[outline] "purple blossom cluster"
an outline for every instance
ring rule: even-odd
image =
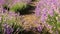
[[[5,3],[8,4],[20,2],[28,3],[32,1],[33,0],[0,0],[0,5],[5,4]]]
[[[36,4],[35,14],[37,17],[40,17],[40,19],[43,24],[49,28],[48,24],[46,23],[46,20],[48,16],[48,14],[52,17],[54,15],[54,12],[60,13],[59,9],[60,9],[60,0],[40,0],[38,3],[38,4]],[[46,25],[47,24],[47,25]]]
[[[43,28],[44,27],[40,25],[40,26],[37,27],[37,31],[41,32]]]
[[[2,17],[5,24],[3,24],[4,34],[12,34],[13,32],[16,33],[16,32],[19,32],[20,33],[20,24],[21,24],[22,27],[24,27],[25,25],[22,24],[22,23],[26,24],[26,27],[27,29],[26,30],[28,30],[29,24],[31,29],[38,31],[39,33],[43,31],[44,28],[44,26],[48,29],[51,29],[53,27],[46,23],[46,21],[48,17],[48,13],[51,17],[54,16],[54,12],[60,13],[60,10],[59,9],[60,9],[60,0],[39,0],[39,2],[36,4],[36,8],[35,8],[35,15],[40,18],[37,18],[38,20],[35,21],[34,23],[37,25],[36,29],[32,28],[34,25],[32,26],[32,24],[31,25],[29,23],[32,23],[30,22],[31,20],[29,20],[30,18],[26,19],[27,20],[26,23],[25,22],[24,18],[22,16],[19,16],[20,15],[12,11],[8,11],[9,10],[3,9],[3,5],[7,4],[10,7],[13,6],[14,4],[16,4],[16,3],[21,3],[21,2],[26,4],[30,3],[32,0],[0,0],[0,21],[2,21]],[[40,20],[44,26],[41,25],[40,23],[38,23],[38,20]],[[13,27],[11,26],[11,21],[12,23],[14,22],[15,25]],[[16,31],[14,30],[16,26]],[[19,26],[17,26],[17,23],[18,23]],[[29,23],[27,23],[28,21],[29,20]],[[21,23],[20,23],[20,20],[21,20]],[[50,32],[53,32],[50,30]],[[7,22],[6,24],[5,22]],[[11,20],[9,21],[9,20]],[[8,24],[8,23],[10,23]],[[19,17],[19,18],[18,18]],[[20,18],[21,18],[21,19]],[[32,20],[33,21],[33,20]],[[17,23],[16,23],[17,22]],[[23,28],[24,29],[24,28]]]
[[[5,2],[5,0],[0,0],[0,6],[4,4]]]
[[[43,10],[47,10],[48,14],[53,15],[53,11],[57,11],[59,8],[60,3],[59,0],[40,0],[37,5],[36,7],[35,14],[36,12],[36,16],[37,14],[40,15],[41,13],[42,12],[43,12]],[[45,12],[46,12],[47,11],[45,11]],[[42,14],[43,14],[43,13],[42,13]]]
[[[12,34],[13,30],[13,29],[10,25],[6,24],[3,24],[5,34]]]
[[[40,0],[37,5],[35,11],[36,16],[41,16],[41,19],[40,19],[44,24],[44,22],[46,19],[48,14],[51,16],[55,15],[54,14],[54,12],[59,12],[59,7],[60,3],[59,0]]]

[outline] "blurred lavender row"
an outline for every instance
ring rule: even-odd
[[[7,5],[8,7],[14,6],[14,4],[16,4],[16,3],[24,3],[27,4],[30,3],[32,0],[0,0],[0,16],[1,18],[0,18],[0,21],[2,26],[1,26],[1,29],[2,29],[1,34],[19,34],[20,33],[22,34],[22,32],[21,31],[23,31],[23,29],[27,30],[25,28],[22,28],[24,26],[22,25],[23,20],[21,20],[21,16],[20,17],[19,14],[12,11],[9,11],[6,9],[6,7],[4,8],[5,5]],[[37,30],[41,29],[42,32],[42,29],[43,29],[42,26],[41,27],[37,27]],[[32,28],[32,27],[29,27],[29,28]],[[21,29],[20,28],[21,28]],[[34,28],[33,29],[34,29]],[[42,29],[41,29],[42,28]],[[36,29],[35,30],[36,30]],[[3,33],[2,33],[3,32]]]
[[[38,2],[37,0],[0,0],[0,24],[1,26],[0,26],[0,31],[1,33],[0,34],[52,34],[53,33],[54,34],[54,33],[52,29],[54,26],[56,29],[58,28],[56,28],[57,26],[56,25],[58,21],[58,20],[56,20],[56,17],[58,18],[57,16],[54,16],[55,15],[55,11],[56,13],[60,14],[60,10],[59,9],[60,9],[60,0],[39,0]],[[22,15],[19,13],[20,12],[22,11],[24,13],[23,11],[25,11],[26,10],[28,12],[29,9],[31,8],[32,5],[30,5],[32,2],[34,4],[36,3],[36,5],[35,5],[36,7],[35,7],[35,10],[30,10],[30,11],[34,11],[35,14],[29,14],[29,15]],[[46,22],[48,20],[48,15],[50,15],[52,18],[52,22],[55,24],[55,26],[52,25],[50,25]],[[27,7],[31,7],[28,9]],[[29,5],[29,6],[26,6]],[[48,22],[51,23],[51,22]],[[53,22],[56,22],[56,23]],[[34,2],[36,2],[34,3]],[[27,9],[26,9],[27,8]],[[18,11],[19,11],[19,12]],[[56,20],[56,21],[55,20]],[[3,33],[2,33],[3,32]],[[57,32],[58,33],[58,32]]]
[[[60,7],[60,0],[41,0],[37,3],[39,4],[36,4],[35,14],[38,18],[39,16],[41,21],[47,28],[50,28],[52,26],[49,27],[47,23],[46,22],[46,21],[48,17],[48,13],[51,17],[54,16],[54,12],[58,12],[56,13],[60,14],[60,9],[59,11]]]
[[[59,10],[60,6],[59,8],[60,3],[59,0],[40,0],[37,5],[36,8],[35,13],[36,11],[36,15],[41,15],[41,12],[43,14],[46,12],[51,15],[53,15],[53,11],[55,11],[59,12]],[[43,12],[44,9],[44,13]]]

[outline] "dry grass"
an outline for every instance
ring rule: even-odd
[[[41,20],[37,19],[38,18],[34,15],[25,15],[24,17],[23,15],[23,19],[25,22],[23,24],[24,29],[25,29],[29,30],[31,27],[35,27],[39,26],[41,22],[39,21]],[[36,22],[37,20],[37,24]],[[43,26],[43,25],[42,24],[42,26]]]

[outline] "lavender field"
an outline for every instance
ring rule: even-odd
[[[60,34],[60,0],[0,0],[0,34]]]

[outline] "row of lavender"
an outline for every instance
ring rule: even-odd
[[[22,27],[23,26],[21,21],[20,18],[21,19],[19,15],[20,15],[15,13],[15,12],[12,11],[11,10],[9,11],[7,10],[8,7],[12,8],[13,10],[16,10],[16,8],[19,9],[19,7],[21,8],[21,7],[23,7],[23,5],[25,5],[30,2],[31,0],[0,0],[0,34],[22,34],[22,31],[23,31],[23,27]],[[14,5],[17,4],[17,6]],[[18,3],[20,3],[19,5]],[[17,7],[15,8],[15,7]],[[21,6],[20,6],[21,5]],[[15,7],[14,6],[15,6]],[[6,7],[7,7],[7,8]]]
[[[53,31],[49,31],[53,33],[51,34],[60,34],[60,0],[40,0],[37,5],[36,7],[35,14],[38,16],[36,17],[40,17],[41,22],[48,28],[49,28]],[[47,23],[48,23],[48,24],[47,25]],[[52,26],[49,26],[50,25]]]
[[[0,34],[30,34],[28,33],[33,34],[37,34],[35,33],[40,32],[41,32],[43,28],[42,25],[40,27],[40,23],[38,27],[31,27],[33,26],[29,27],[29,30],[24,28],[23,26],[26,26],[22,23],[25,21],[23,21],[21,16],[18,16],[20,15],[14,12],[18,9],[21,9],[23,7],[24,8],[25,7],[26,9],[26,5],[32,1],[30,0],[0,0]],[[11,10],[8,10],[8,6],[10,9]],[[34,24],[34,23],[33,22],[33,24]],[[36,32],[36,31],[37,31],[37,32]]]
[[[50,34],[51,33],[51,34],[59,34],[60,31],[60,23],[59,23],[60,21],[59,21],[60,20],[59,9],[60,9],[60,1],[59,0],[39,0],[39,2],[37,2],[36,9],[35,9],[35,15],[36,15],[36,17],[39,17],[37,18],[38,20],[35,21],[36,24],[38,24],[38,26],[37,27],[33,27],[31,25],[30,29],[32,32],[29,31],[31,34],[34,34],[32,33],[33,32],[36,34],[38,32],[38,34]],[[0,0],[0,34],[23,34],[23,32],[26,34],[24,31],[27,31],[24,29],[24,27],[23,27],[23,22],[21,22],[21,19],[22,19],[21,16],[19,16],[19,14],[17,14],[14,12],[13,11],[16,11],[16,9],[21,9],[23,7],[24,8],[28,7],[26,5],[29,4],[32,0]],[[7,6],[10,7],[10,10],[8,11],[3,8],[6,5]],[[38,23],[38,20],[40,21],[40,23]],[[29,34],[28,32],[27,34]],[[42,25],[44,25],[42,26]],[[13,11],[12,11],[13,10]],[[12,12],[11,11],[12,11]],[[22,32],[23,31],[23,32]]]

